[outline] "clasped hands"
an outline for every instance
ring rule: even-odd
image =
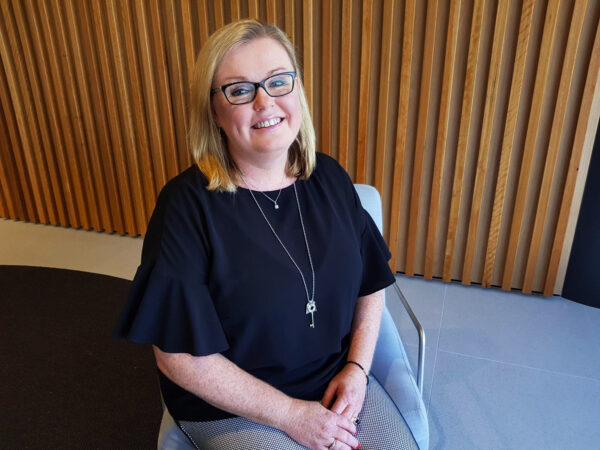
[[[355,436],[357,431],[355,421],[362,408],[366,392],[366,385],[364,373],[357,366],[347,365],[329,383],[321,402],[295,400],[290,415],[285,432],[302,445],[312,449],[321,450],[332,448],[339,450],[355,449],[361,447]]]

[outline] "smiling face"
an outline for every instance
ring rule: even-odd
[[[262,157],[278,157],[287,156],[287,151],[296,138],[301,125],[302,117],[297,84],[300,80],[296,79],[293,91],[286,95],[278,97],[270,97],[262,87],[258,89],[256,97],[252,102],[241,105],[231,105],[220,90],[212,98],[213,113],[216,121],[226,134],[228,150],[234,160]],[[212,86],[216,88],[231,83],[241,81],[259,82],[271,76],[284,72],[293,72],[295,69],[285,49],[275,40],[265,37],[235,46],[227,53],[215,73]]]

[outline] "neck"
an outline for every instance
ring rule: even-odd
[[[265,158],[257,159],[247,158],[234,158],[235,163],[243,174],[244,180],[240,179],[237,184],[242,187],[246,187],[254,190],[263,191],[277,190],[292,184],[295,179],[290,177],[285,173],[287,165],[287,152],[281,157],[267,159]],[[249,186],[244,183],[245,179]]]

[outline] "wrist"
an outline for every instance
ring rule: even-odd
[[[290,422],[290,418],[294,417],[294,413],[298,410],[298,402],[299,400],[292,397],[286,396],[285,401],[277,416],[276,420],[274,422],[271,426],[281,430],[287,433],[287,426]]]
[[[367,372],[363,366],[359,363],[355,361],[351,360],[346,361],[346,365],[351,365],[356,367],[360,369],[363,373],[366,379],[366,383],[368,386],[369,382],[369,376]]]

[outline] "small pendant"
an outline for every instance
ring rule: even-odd
[[[276,202],[274,205],[274,209],[279,209],[279,206]]]
[[[306,314],[311,314],[311,322],[310,327],[313,328],[315,327],[314,322],[314,313],[317,311],[316,304],[313,298],[307,302],[306,307]]]

